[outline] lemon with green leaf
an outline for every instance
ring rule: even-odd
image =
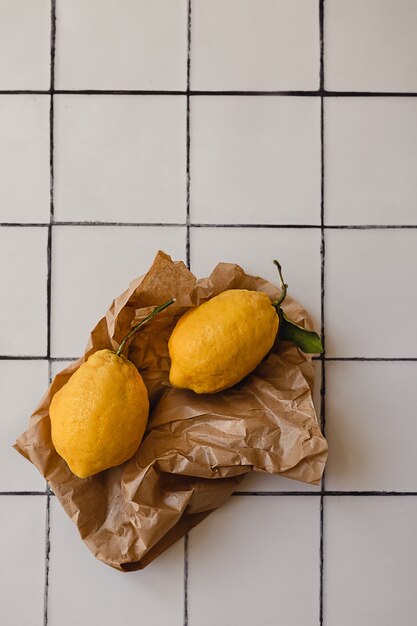
[[[277,337],[292,341],[305,353],[322,353],[322,346],[320,338],[315,332],[304,329],[287,318],[281,307],[287,293],[288,286],[284,283],[280,264],[274,260],[279,272],[282,290],[280,299],[272,302],[266,293],[242,289],[229,289],[217,295],[183,315],[177,323],[173,331],[168,344],[171,361],[170,380],[173,387],[189,389],[200,394],[218,392],[235,385],[256,368],[272,347]]]

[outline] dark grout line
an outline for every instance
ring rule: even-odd
[[[148,96],[187,96],[187,91],[183,90],[141,90],[111,90],[103,89],[105,90],[89,89],[74,90],[66,89],[58,89],[53,92],[57,95],[105,95]]]
[[[56,32],[56,0],[51,0],[50,71],[50,100],[49,123],[49,145],[50,151],[49,155],[50,177],[50,212],[48,228],[47,263],[47,349],[48,365],[49,385],[51,382],[51,326],[52,294],[52,240],[53,230],[52,226],[54,218],[54,99],[55,77],[55,54]],[[49,574],[50,552],[50,502],[51,492],[48,484],[46,484],[46,518],[45,541],[45,571],[44,594],[44,626],[48,625]]]
[[[390,230],[395,229],[417,229],[417,224],[405,224],[395,225],[391,224],[389,225],[324,225],[324,229],[343,230],[382,230],[386,229]]]
[[[56,30],[56,0],[51,0],[51,7],[50,56],[50,90],[49,129],[49,157],[50,179],[50,214],[48,226],[47,265],[47,357],[50,358],[51,328],[51,271],[52,249],[52,224],[54,217],[54,98],[53,94],[55,85],[55,52]]]
[[[186,226],[186,223],[179,222],[177,223],[145,222],[92,222],[94,221],[78,222],[74,221],[72,222],[54,221],[54,226],[103,226],[142,227],[181,227]]]
[[[0,360],[9,361],[15,360],[20,361],[25,361],[40,360],[45,361],[43,360],[48,360],[48,356],[25,356],[5,355],[0,355]]]
[[[55,90],[55,68],[56,28],[56,0],[51,0],[51,23],[50,46],[50,88],[49,93],[53,94]]]
[[[349,91],[329,91],[321,88],[317,90],[268,90],[264,91],[250,90],[217,90],[213,91],[199,90],[194,90],[190,92],[190,96],[258,96],[294,97],[328,97],[332,98],[337,97],[417,97],[417,92],[387,92]]]
[[[51,362],[51,363],[55,362],[66,361],[76,361],[80,357],[59,357],[37,356],[28,356],[0,355],[0,360],[10,361],[14,360],[21,361],[30,361],[34,360],[39,361],[44,361],[46,360]]]
[[[166,90],[162,89],[148,90],[137,90],[133,89],[129,90],[107,89],[65,89],[27,90],[23,89],[19,90],[0,90],[0,95],[80,95],[84,96],[95,95],[156,96],[188,96],[192,97],[205,96],[224,96],[243,97],[247,96],[266,97],[270,96],[281,97],[323,97],[327,98],[347,97],[356,98],[363,97],[370,98],[374,97],[393,98],[412,98],[417,97],[417,92],[398,92],[392,91],[388,92],[378,91],[344,91],[326,90],[321,88],[317,90],[201,90]]]
[[[324,90],[318,94],[324,97],[353,97],[351,98],[360,97],[401,97],[417,97],[417,92],[384,92],[376,91],[372,92],[362,91],[330,91]]]
[[[324,498],[322,495],[320,498],[320,528],[319,551],[319,625],[323,626],[324,608]]]
[[[319,73],[319,81],[320,87],[319,89],[320,95],[324,95],[324,0],[319,0],[319,20],[320,42],[320,53],[319,68],[320,66]]]
[[[324,222],[319,224],[241,224],[191,223],[190,227],[219,228],[255,228],[294,229],[315,229],[326,230],[330,229],[335,230],[369,230],[402,229],[417,229],[417,225],[364,225],[326,225]]]
[[[50,217],[48,227],[50,227],[54,220],[54,154],[54,98],[51,94],[50,103],[50,109],[49,120],[50,130],[49,135],[50,153],[49,161],[50,173]]]
[[[0,223],[0,227],[11,227],[9,228],[21,227],[25,228],[26,227],[42,227],[46,228],[49,227],[49,222],[43,223],[40,222],[36,223],[28,223],[6,222],[2,222],[4,223]]]
[[[169,223],[147,222],[115,222],[81,221],[58,221],[52,220],[52,226],[79,226],[86,227],[90,226],[133,227],[182,227],[186,226],[186,223]],[[50,222],[45,223],[0,223],[0,227],[42,227],[47,228],[50,226]]]
[[[45,545],[45,572],[44,595],[44,626],[48,626],[48,610],[49,588],[49,576],[50,554],[50,494],[48,493],[46,497],[46,522]]]
[[[190,86],[191,64],[191,0],[188,0],[187,9],[187,66],[186,70],[187,74],[186,109],[186,263],[189,270],[191,261],[190,256],[190,224],[191,220],[190,213],[190,196],[191,188],[190,165],[190,149],[191,145],[190,122]]]
[[[184,536],[184,605],[183,609],[184,613],[184,626],[188,626],[188,576],[189,570],[188,547],[188,541],[189,537],[187,532]]]
[[[269,496],[273,497],[298,496],[313,496],[318,497],[323,493],[319,490],[315,491],[306,491],[300,490],[298,491],[242,491],[234,492],[231,496],[238,497],[267,497]]]
[[[266,96],[291,97],[295,96],[314,97],[319,97],[321,94],[320,90],[191,90],[190,95],[194,97],[205,96],[229,96],[233,97],[240,96],[244,97],[251,96],[259,96],[261,97]]]
[[[387,225],[376,224],[372,225],[337,225],[315,224],[272,224],[266,223],[262,224],[244,223],[246,224],[234,223],[192,223],[189,219],[189,188],[187,194],[187,222],[172,222],[168,223],[160,222],[112,222],[90,221],[60,221],[52,220],[52,226],[66,227],[70,226],[83,227],[93,226],[106,227],[174,227],[207,228],[246,228],[269,229],[297,229],[344,230],[394,230],[399,229],[410,230],[417,229],[417,224],[413,224],[395,225],[391,224]],[[11,222],[2,222],[0,227],[19,228],[35,227],[44,228],[48,228],[51,224],[51,222],[25,223]],[[189,162],[187,165],[187,179],[189,175]]]
[[[51,344],[51,334],[50,330],[51,324],[51,272],[52,250],[52,230],[51,225],[48,229],[47,252],[47,313],[47,359],[50,360]]]
[[[0,491],[0,496],[44,496],[48,495],[46,491],[2,491],[1,493]]]
[[[191,0],[187,0],[187,55],[186,78],[186,93],[190,95],[191,89],[190,90],[191,69],[191,33],[192,35],[191,26],[191,21],[192,13]]]
[[[186,127],[186,264],[189,270],[190,268],[190,100],[187,95]]]
[[[0,90],[0,95],[8,96],[9,95],[51,95],[51,91],[50,89],[44,90],[26,90],[23,89],[19,90]]]
[[[306,225],[292,224],[242,224],[225,223],[223,224],[215,223],[192,223],[189,225],[193,228],[255,228],[259,229],[263,228],[268,229],[272,228],[273,229],[320,229],[320,224],[310,224]]]

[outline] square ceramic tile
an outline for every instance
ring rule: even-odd
[[[50,0],[0,0],[0,57],[2,61],[0,65],[0,90],[44,90],[49,89],[50,75],[50,58],[51,4]]]
[[[70,360],[65,360],[53,361],[51,364],[51,377],[52,379],[59,373],[65,369],[74,362],[75,358]]]
[[[320,224],[320,196],[321,174],[320,149],[320,98],[235,96],[217,97],[193,97],[191,105],[191,218],[193,222],[205,223],[282,224]]]
[[[2,297],[2,303],[0,313],[0,354],[18,356],[46,356],[47,344],[47,241],[48,233],[46,228],[40,227],[1,227],[0,232],[0,267],[4,269],[0,273],[0,290]]]
[[[72,95],[56,97],[55,123],[55,217],[57,221],[154,222],[185,222],[186,206],[186,101],[182,96],[93,96]]]
[[[70,0],[57,0],[56,83],[59,88],[73,89],[144,90],[181,90],[186,88],[187,43],[187,0],[126,0],[122,2],[115,0]]]
[[[319,0],[263,0],[261,8],[256,0],[192,0],[191,85],[193,89],[210,90],[313,90],[319,88]]]
[[[324,121],[325,125],[325,216],[327,224],[417,224],[417,100],[413,98],[368,98],[328,98],[325,103]]]
[[[417,377],[417,362],[331,362],[326,364],[326,433],[329,444],[329,458],[326,471],[326,488],[332,490],[354,490],[417,491],[417,461],[415,453],[417,401],[414,390]]]
[[[414,322],[417,299],[415,284],[415,269],[417,261],[417,231],[404,229],[385,229],[381,230],[332,230],[326,232],[325,299],[326,356],[349,357],[417,357],[417,328]]]
[[[105,313],[114,298],[124,291],[129,285],[130,281],[148,270],[158,250],[162,249],[177,260],[185,258],[185,227],[166,227],[58,226],[53,228],[52,298],[51,346],[53,356],[70,358],[80,356],[84,350],[90,332]]]
[[[0,222],[24,222],[28,223],[41,222],[48,222],[50,213],[49,114],[50,96],[20,95],[2,95],[0,101]]]
[[[34,466],[20,455],[12,446],[18,436],[28,428],[30,416],[37,406],[48,387],[48,364],[47,360],[39,361],[34,360],[26,361],[0,360],[0,491],[43,491],[45,487],[45,481]]]
[[[210,516],[200,525],[191,531],[189,538],[188,604],[190,625],[211,626],[215,624],[244,626],[282,624],[286,626],[311,626],[319,623],[319,497],[251,497],[233,498]]]
[[[330,90],[379,91],[385,92],[398,91],[415,91],[417,87],[417,67],[415,61],[417,50],[417,39],[415,35],[417,27],[417,4],[412,0],[325,0],[324,34],[325,50],[325,88]]]
[[[43,615],[45,566],[45,540],[46,496],[1,496],[0,501],[0,552],[2,562],[0,592],[0,623],[5,625],[28,626],[43,626]]]
[[[190,238],[191,244],[191,270],[199,277],[208,276],[219,261],[240,264],[248,274],[258,275],[279,286],[279,278],[272,259],[278,259],[282,266],[285,280],[289,287],[288,293],[302,304],[310,313],[317,329],[320,329],[321,277],[320,246],[320,231],[315,229],[235,228],[225,228],[206,227],[202,228],[191,228]]]
[[[415,531],[417,523],[417,497],[351,497],[326,497],[325,506],[324,557],[324,626],[367,626],[371,624],[415,626],[415,582],[417,578],[417,544]]]
[[[251,472],[243,481],[236,490],[236,492],[251,492],[255,491],[270,492],[282,491],[286,492],[297,491],[319,491],[321,486],[312,485],[280,476],[257,472]],[[321,361],[314,361],[315,375],[315,385],[314,389],[313,400],[318,418],[320,421],[320,413],[321,397],[320,393],[321,377]]]
[[[49,584],[49,599],[48,622],[49,626],[89,626],[97,623],[103,626],[113,626],[119,624],[134,626],[145,622],[154,626],[183,626],[183,572],[184,564],[183,541],[181,540],[142,571],[127,573],[119,572],[95,559],[83,543],[74,524],[66,515],[55,497],[51,501],[51,542]]]

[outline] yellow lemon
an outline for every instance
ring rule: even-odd
[[[52,440],[57,451],[65,460],[73,473],[80,478],[85,478],[126,461],[135,453],[143,437],[148,419],[149,407],[148,393],[142,378],[133,364],[124,357],[106,349],[94,353],[72,376],[68,382],[53,397],[50,408]]]
[[[169,353],[171,358],[170,381],[174,387],[191,389],[197,393],[213,393],[228,388],[239,382],[257,366],[272,347],[278,331],[279,321],[277,311],[265,293],[240,289],[223,292],[183,315],[177,323],[169,340]]]
[[[73,473],[80,478],[86,478],[106,469],[120,464],[127,460],[135,453],[141,442],[145,431],[149,412],[149,402],[147,389],[140,374],[134,365],[122,355],[125,344],[138,330],[155,316],[173,303],[176,299],[172,299],[156,307],[151,313],[131,329],[120,344],[116,353],[107,349],[98,351],[89,357],[54,396],[50,406],[51,434],[56,451],[64,458]]]

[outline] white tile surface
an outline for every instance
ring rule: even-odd
[[[326,382],[328,389],[326,396],[326,433],[329,444],[329,459],[326,472],[326,488],[332,490],[346,490],[417,491],[417,462],[414,443],[417,436],[415,386],[417,375],[417,362],[331,362],[326,365]]]
[[[36,491],[45,489],[45,481],[36,468],[11,447],[19,435],[27,429],[30,416],[39,403],[48,386],[48,364],[47,360],[39,361],[32,360],[28,361],[0,361],[0,492],[11,491]]]
[[[43,612],[45,565],[45,538],[46,500],[45,496],[1,496],[0,501],[0,520],[1,554],[2,567],[0,573],[1,578],[0,593],[0,623],[5,625],[22,626],[43,626]]]
[[[313,90],[319,88],[319,15],[318,0],[263,0],[261,7],[256,0],[193,0],[192,11],[191,87],[200,90]]]
[[[320,100],[315,98],[275,97],[262,98],[257,96],[239,97],[233,96],[223,97],[193,97],[191,104],[191,218],[193,222],[210,223],[225,223],[320,224]]]
[[[51,363],[51,377],[52,379],[60,372],[67,368],[70,364],[74,362],[73,360],[62,360],[58,361],[55,361]]]
[[[66,89],[155,90],[180,90],[186,88],[187,28],[187,0],[70,0],[57,0],[57,32],[56,77],[57,87]]]
[[[50,80],[50,58],[51,4],[50,0],[0,0],[0,90],[9,90],[48,89]]]
[[[189,541],[189,623],[207,626],[215,624],[227,626],[244,626],[282,624],[289,626],[309,626],[318,623],[319,601],[318,571],[319,567],[319,497],[249,497],[234,498],[206,519],[202,524],[191,531]]]
[[[417,499],[412,497],[340,497],[325,499],[325,521],[326,527],[324,573],[326,588],[324,599],[325,625],[350,626],[368,626],[373,623],[382,626],[390,626],[395,623],[405,626],[414,626],[415,584],[417,576],[417,543],[415,530],[417,522]]]
[[[417,87],[417,67],[415,61],[417,50],[417,39],[415,35],[417,26],[417,4],[412,0],[326,0],[325,5],[324,33],[325,49],[325,87],[330,90],[377,91],[387,92],[402,91],[415,91]]]
[[[0,101],[0,222],[24,223],[48,222],[50,211],[50,176],[49,153],[49,112],[50,100],[49,96],[21,95],[2,95]]]
[[[368,98],[328,98],[325,103],[325,153],[326,165],[325,208],[326,224],[417,224],[417,100],[413,98]]]
[[[249,491],[275,492],[280,491],[286,492],[299,491],[319,491],[321,486],[312,485],[277,475],[273,475],[256,472],[251,472],[243,481],[236,490],[236,492]],[[313,396],[313,400],[318,417],[320,420],[320,415],[321,397],[320,393],[321,379],[321,361],[314,361],[315,377],[315,384]]]
[[[52,287],[53,291],[52,304],[51,346],[52,356],[67,357],[78,357],[83,351],[90,332],[104,314],[114,298],[126,289],[130,281],[148,270],[158,250],[161,249],[170,254],[176,259],[183,259],[185,255],[185,228],[179,227],[166,228],[160,227],[117,227],[107,226],[95,227],[57,226],[53,230]]]
[[[1,295],[0,324],[0,354],[18,356],[42,356],[46,354],[47,320],[47,229],[32,227],[0,227],[0,234],[0,291]]]
[[[56,97],[55,126],[55,218],[60,221],[151,222],[185,222],[186,208],[186,103],[184,97],[174,96],[161,98],[157,96],[89,96],[71,95]]]
[[[54,95],[54,218],[59,222],[186,223],[188,199],[191,225],[189,242],[192,271],[206,276],[220,260],[240,263],[247,271],[279,283],[272,259],[280,258],[290,293],[306,306],[319,329],[321,310],[321,105],[319,96],[219,95],[228,92],[318,90],[320,70],[319,0],[56,0],[55,87],[59,90],[85,90],[84,96],[71,93]],[[143,623],[150,626],[182,626],[187,608],[189,626],[318,626],[320,619],[320,496],[316,488],[280,477],[252,474],[239,490],[266,491],[266,495],[236,496],[189,534],[188,588],[184,590],[184,544],[182,540],[143,572],[122,575],[94,559],[53,496],[51,500],[49,599],[44,613],[45,551],[45,496],[0,496],[0,624],[7,626],[86,626]],[[324,0],[324,75],[326,89],[390,93],[395,96],[324,97],[324,207],[325,229],[324,306],[327,357],[417,358],[415,267],[417,260],[417,231],[403,226],[416,224],[416,99],[395,93],[417,92],[417,6],[414,0]],[[44,482],[34,468],[10,448],[47,385],[47,361],[7,359],[3,356],[47,356],[47,228],[26,226],[49,220],[49,94],[0,94],[0,222],[20,222],[20,227],[0,227],[0,491],[44,489]],[[416,496],[332,496],[324,498],[323,626],[414,626],[417,570]],[[330,455],[325,487],[334,490],[417,491],[415,451],[414,362],[332,362],[326,362],[326,413]],[[147,270],[158,248],[186,260],[186,227],[52,226],[51,356],[76,357],[82,352],[91,329],[131,279]],[[0,91],[50,89],[51,0],[0,0]],[[218,93],[190,97],[190,140],[187,153],[186,85],[189,66],[191,89]],[[187,67],[187,9],[191,8],[191,59]],[[357,230],[357,225],[390,225],[403,228]],[[118,91],[159,91],[156,95],[124,95]],[[51,368],[53,376],[68,364],[54,361]],[[229,223],[235,228],[209,227]]]
[[[133,626],[145,622],[154,626],[183,626],[183,569],[184,565],[183,542],[179,541],[161,557],[142,571],[125,574],[115,570],[97,561],[82,542],[72,521],[67,517],[56,498],[51,499],[51,541],[49,597],[49,616],[48,625],[53,626],[89,626],[93,624],[104,626],[113,626],[120,623],[126,626]]]
[[[277,258],[283,267],[284,277],[289,286],[289,294],[298,300],[309,312],[317,328],[320,328],[320,231],[313,229],[297,229],[225,228],[204,227],[191,229],[191,269],[199,277],[208,276],[219,261],[239,263],[247,273],[261,276],[278,285],[279,279],[276,268],[271,261]],[[300,263],[301,249],[304,262]]]
[[[417,357],[417,328],[413,320],[417,302],[417,295],[414,288],[417,257],[417,230],[331,230],[326,233],[325,305],[326,351],[328,356],[351,357]]]
[[[262,474],[258,472],[251,472],[243,481],[236,490],[236,492],[282,492],[307,491],[309,492],[320,491],[320,486],[312,485],[276,475],[266,474]]]

